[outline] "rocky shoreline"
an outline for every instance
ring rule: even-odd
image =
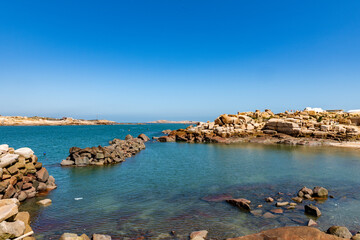
[[[252,142],[257,143],[320,146],[321,145],[360,148],[360,113],[330,112],[317,112],[308,110],[275,114],[268,110],[261,112],[258,110],[254,112],[240,112],[234,115],[224,114],[220,116],[212,122],[202,122],[195,126],[190,126],[185,129],[180,129],[169,132],[167,136],[163,136],[157,139],[161,142],[170,142],[207,143],[225,143]]]
[[[107,120],[92,120],[76,119],[69,117],[64,117],[60,119],[56,118],[40,117],[36,117],[14,116],[1,116],[0,114],[0,126],[55,126],[78,125],[112,125],[117,124],[116,122]]]
[[[11,148],[6,144],[2,144],[0,147],[0,203],[0,239],[17,239],[32,240],[36,238],[30,236],[34,233],[33,232],[30,226],[30,216],[28,212],[19,212],[18,208],[21,202],[25,201],[26,199],[33,198],[39,194],[48,192],[56,188],[55,180],[42,165],[42,163],[38,162],[38,158],[30,148],[21,148],[17,149]],[[52,200],[45,200],[39,201],[39,204],[48,205]]]
[[[150,140],[145,134],[140,134],[137,138],[133,138],[130,134],[125,137],[125,140],[115,139],[109,142],[109,146],[88,147],[83,149],[76,147],[72,147],[69,151],[69,155],[66,159],[61,162],[61,166],[72,166],[81,167],[88,166],[92,165],[99,166],[110,164],[114,164],[124,162],[128,158],[136,154],[146,148],[144,143]]]

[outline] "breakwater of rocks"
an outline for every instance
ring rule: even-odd
[[[215,119],[213,122],[202,122],[195,126],[190,126],[185,129],[180,129],[170,132],[167,136],[163,136],[158,139],[161,142],[170,142],[179,141],[193,143],[213,143],[211,142],[227,143],[243,141],[252,142],[275,143],[281,143],[297,145],[312,145],[321,142],[333,142],[352,141],[359,142],[360,138],[360,113],[330,112],[316,112],[312,110],[307,110],[274,114],[270,109],[263,112],[257,110],[254,112],[240,112],[236,114],[224,114]]]
[[[30,198],[35,197],[40,192],[44,192],[52,190],[56,188],[54,177],[49,175],[47,169],[43,167],[41,162],[38,162],[38,158],[31,149],[26,147],[17,149],[11,148],[6,144],[0,145],[0,199],[17,198],[20,202]]]
[[[145,134],[141,134],[136,138],[132,137],[131,135],[127,135],[124,140],[116,139],[111,140],[108,146],[103,146],[82,148],[74,147],[70,148],[69,152],[69,156],[64,160],[61,163],[62,166],[73,166],[80,167],[93,165],[100,166],[109,164],[113,164],[120,163],[124,161],[128,158],[136,154],[146,148],[144,143],[150,140]]]

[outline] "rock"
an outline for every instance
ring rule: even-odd
[[[48,172],[44,167],[42,168],[38,171],[36,172],[36,176],[38,180],[42,182],[46,182],[48,180],[49,176]]]
[[[304,193],[304,195],[309,194],[310,196],[314,193],[313,192],[311,189],[304,186],[303,188],[299,190],[299,191]]]
[[[3,197],[4,198],[11,198],[16,193],[16,189],[13,187],[14,186],[10,184],[6,190],[5,189],[5,193]]]
[[[37,202],[37,203],[45,206],[49,205],[53,202],[52,201],[51,199],[44,199]]]
[[[19,212],[16,216],[14,220],[16,221],[17,220],[24,222],[25,226],[25,229],[24,234],[25,234],[32,231],[32,228],[30,226],[30,214],[27,212]]]
[[[17,169],[16,165],[12,165],[12,166],[8,168],[8,170],[11,175],[16,175],[14,174],[18,173],[18,167]]]
[[[257,210],[252,210],[249,212],[255,216],[261,216],[263,211],[261,209],[255,209]]]
[[[83,234],[79,237],[83,240],[90,240],[90,238],[85,234]]]
[[[311,199],[312,198],[310,194],[305,194],[304,197],[306,199]]]
[[[317,207],[312,205],[312,204],[308,205],[305,205],[305,213],[312,215],[316,217],[317,217],[321,216],[321,212]]]
[[[17,214],[18,212],[18,205],[14,203],[13,204],[5,205],[0,207],[0,222],[1,222]]]
[[[21,221],[18,220],[13,222],[8,222],[4,221],[0,223],[0,236],[5,235],[11,238],[15,237],[19,237],[24,234],[25,228],[25,223]]]
[[[239,198],[241,199],[230,199],[225,201],[241,209],[249,211],[251,210],[250,203],[252,202],[248,200],[243,198]]]
[[[61,161],[60,165],[63,166],[71,166],[75,164],[75,161],[69,160],[64,159],[64,160]]]
[[[295,203],[290,203],[290,206],[297,206],[297,204]]]
[[[272,209],[271,212],[277,214],[282,214],[283,213],[283,209]]]
[[[23,190],[25,190],[29,189],[33,186],[32,183],[28,182],[26,183],[24,183],[22,187]]]
[[[18,154],[7,154],[3,156],[0,159],[0,168],[4,168],[14,163],[15,163],[19,156]]]
[[[19,154],[17,155],[22,156],[26,159],[27,159],[32,157],[34,153],[30,148],[26,147],[22,148],[20,148],[16,150],[15,149],[15,154]]]
[[[132,135],[128,134],[125,138],[125,140],[129,140],[133,139]]]
[[[341,226],[334,226],[330,227],[327,231],[328,234],[334,235],[341,238],[351,238],[352,236],[352,235],[349,230],[345,227]]]
[[[66,233],[62,234],[59,240],[81,240],[83,239],[79,238],[77,234],[71,233]]]
[[[315,187],[313,190],[313,196],[315,197],[326,198],[328,195],[328,190],[322,187]]]
[[[355,235],[351,237],[351,240],[360,240],[360,234],[359,233],[355,234]]]
[[[36,190],[40,192],[42,191],[46,191],[47,189],[47,185],[45,183],[41,182],[40,182]]]
[[[173,136],[162,136],[158,138],[158,141],[161,142],[175,142],[176,138]]]
[[[20,206],[20,203],[18,199],[14,198],[9,198],[11,199],[4,199],[0,200],[0,207],[7,205],[16,204],[18,206]]]
[[[343,240],[345,239],[330,235],[325,233],[315,228],[304,226],[299,226],[295,227],[284,227],[262,231],[262,232],[245,236],[236,238],[230,238],[226,240],[316,240]]]
[[[300,197],[295,197],[293,198],[292,199],[292,200],[298,203],[302,203],[303,199]]]
[[[162,133],[167,135],[171,133],[173,131],[169,129],[167,130],[163,130]]]
[[[289,205],[289,202],[277,202],[276,205],[277,207],[281,207],[284,206]]]
[[[0,147],[0,154],[5,153],[3,152],[8,152],[9,148],[9,145],[5,144],[1,144]]]
[[[2,181],[4,182],[0,182],[0,192],[4,192],[7,188],[9,184],[9,182],[7,181]]]
[[[90,164],[90,161],[88,157],[79,157],[75,159],[75,165],[78,166],[86,166]],[[100,158],[104,158],[104,155],[102,153],[99,153],[95,156],[97,156],[98,159],[98,154],[100,155],[100,154],[103,156]]]
[[[42,163],[40,162],[36,162],[35,164],[35,168],[38,170],[42,168]]]
[[[21,191],[18,196],[19,197],[17,197],[20,202],[21,202],[27,199],[27,194],[23,191]]]
[[[149,141],[151,139],[144,134],[141,134],[137,137],[143,140],[145,142]]]
[[[111,240],[111,236],[107,235],[95,234],[93,234],[93,240]]]
[[[274,198],[269,197],[265,198],[265,201],[268,202],[273,202],[275,200],[273,199]]]
[[[311,227],[312,226],[316,226],[317,224],[314,220],[310,219],[308,222],[307,226]]]
[[[202,231],[196,231],[191,233],[190,236],[190,240],[202,240],[206,238],[208,233],[208,231],[204,230],[200,230]]]
[[[267,212],[262,216],[267,219],[271,218],[275,218],[277,217],[273,214],[269,212]]]

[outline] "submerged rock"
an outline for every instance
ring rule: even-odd
[[[250,205],[251,201],[243,198],[238,198],[240,199],[230,199],[225,201],[229,203],[230,203],[230,204],[235,206],[241,209],[245,210],[250,211],[251,209]]]
[[[311,204],[309,205],[305,205],[305,213],[306,213],[313,216],[317,217],[321,216],[321,211],[315,206]]]

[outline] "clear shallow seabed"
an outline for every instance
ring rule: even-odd
[[[21,206],[21,210],[31,211],[32,225],[38,239],[57,239],[63,232],[86,233],[103,233],[112,235],[113,239],[120,239],[124,237],[134,238],[141,235],[156,239],[170,237],[168,232],[175,230],[181,238],[187,236],[192,231],[205,229],[209,230],[209,237],[220,239],[248,234],[275,227],[304,225],[310,217],[304,215],[303,204],[295,210],[286,210],[284,214],[274,219],[266,219],[243,212],[224,202],[207,202],[200,199],[206,196],[224,194],[247,198],[253,202],[253,206],[264,204],[263,211],[276,208],[263,201],[266,196],[279,197],[288,200],[303,186],[313,187],[318,185],[326,187],[335,198],[317,204],[323,214],[317,221],[321,230],[325,230],[332,225],[343,225],[354,231],[360,230],[360,152],[356,150],[336,148],[324,148],[281,146],[269,146],[257,144],[241,144],[231,145],[209,144],[165,143],[152,142],[146,143],[146,149],[122,164],[100,167],[70,168],[60,167],[59,162],[67,157],[69,148],[73,146],[83,147],[105,145],[114,138],[123,138],[128,134],[135,136],[143,132],[150,137],[160,136],[163,129],[175,129],[185,126],[176,124],[151,124],[145,125],[85,126],[0,127],[0,144],[6,143],[15,148],[28,147],[33,149],[43,164],[55,178],[58,188],[45,197],[52,199],[53,204],[45,208],[34,203],[44,196],[29,200]],[[280,197],[278,191],[284,193]]]

